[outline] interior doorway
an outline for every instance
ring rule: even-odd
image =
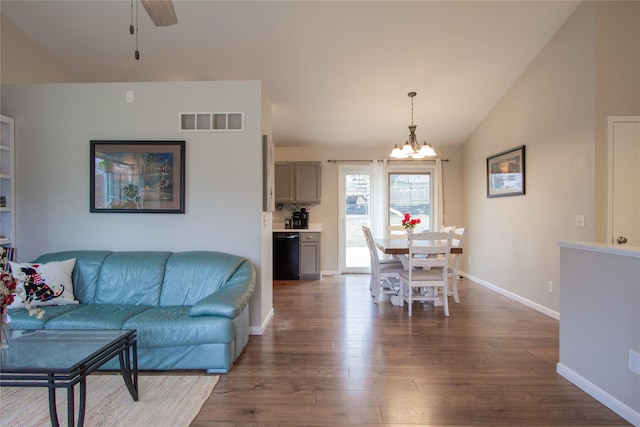
[[[630,246],[640,246],[640,116],[623,116],[621,117],[609,117],[608,128],[608,166],[609,184],[608,193],[609,197],[608,234],[607,239],[608,243]]]

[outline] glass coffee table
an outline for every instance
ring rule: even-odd
[[[115,357],[119,358],[120,371],[126,386],[134,401],[138,401],[137,343],[135,330],[10,330],[11,342],[8,349],[0,351],[0,387],[48,387],[50,420],[54,427],[59,427],[56,405],[55,388],[67,388],[67,426],[75,426],[74,387],[79,383],[80,392],[77,425],[83,426],[86,400],[86,380],[87,376]]]

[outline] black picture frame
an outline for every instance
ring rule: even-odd
[[[109,213],[173,213],[184,214],[185,208],[185,141],[132,141],[90,140],[90,212]]]
[[[486,166],[487,176],[487,197],[490,198],[512,196],[525,195],[525,146],[523,145],[496,154],[488,157]]]

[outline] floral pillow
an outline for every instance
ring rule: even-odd
[[[68,260],[45,263],[21,263],[9,262],[12,274],[16,280],[18,289],[24,289],[26,297],[30,300],[32,306],[43,306],[77,304],[73,292],[72,273],[77,259],[73,258]],[[21,298],[15,298],[13,303],[8,308],[14,308],[25,307]]]

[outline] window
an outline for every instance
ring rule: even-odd
[[[420,218],[421,222],[418,228],[421,231],[429,231],[433,229],[431,210],[432,204],[432,176],[431,172],[412,172],[406,171],[392,172],[388,173],[388,224],[400,224],[405,213],[409,213],[414,218]]]

